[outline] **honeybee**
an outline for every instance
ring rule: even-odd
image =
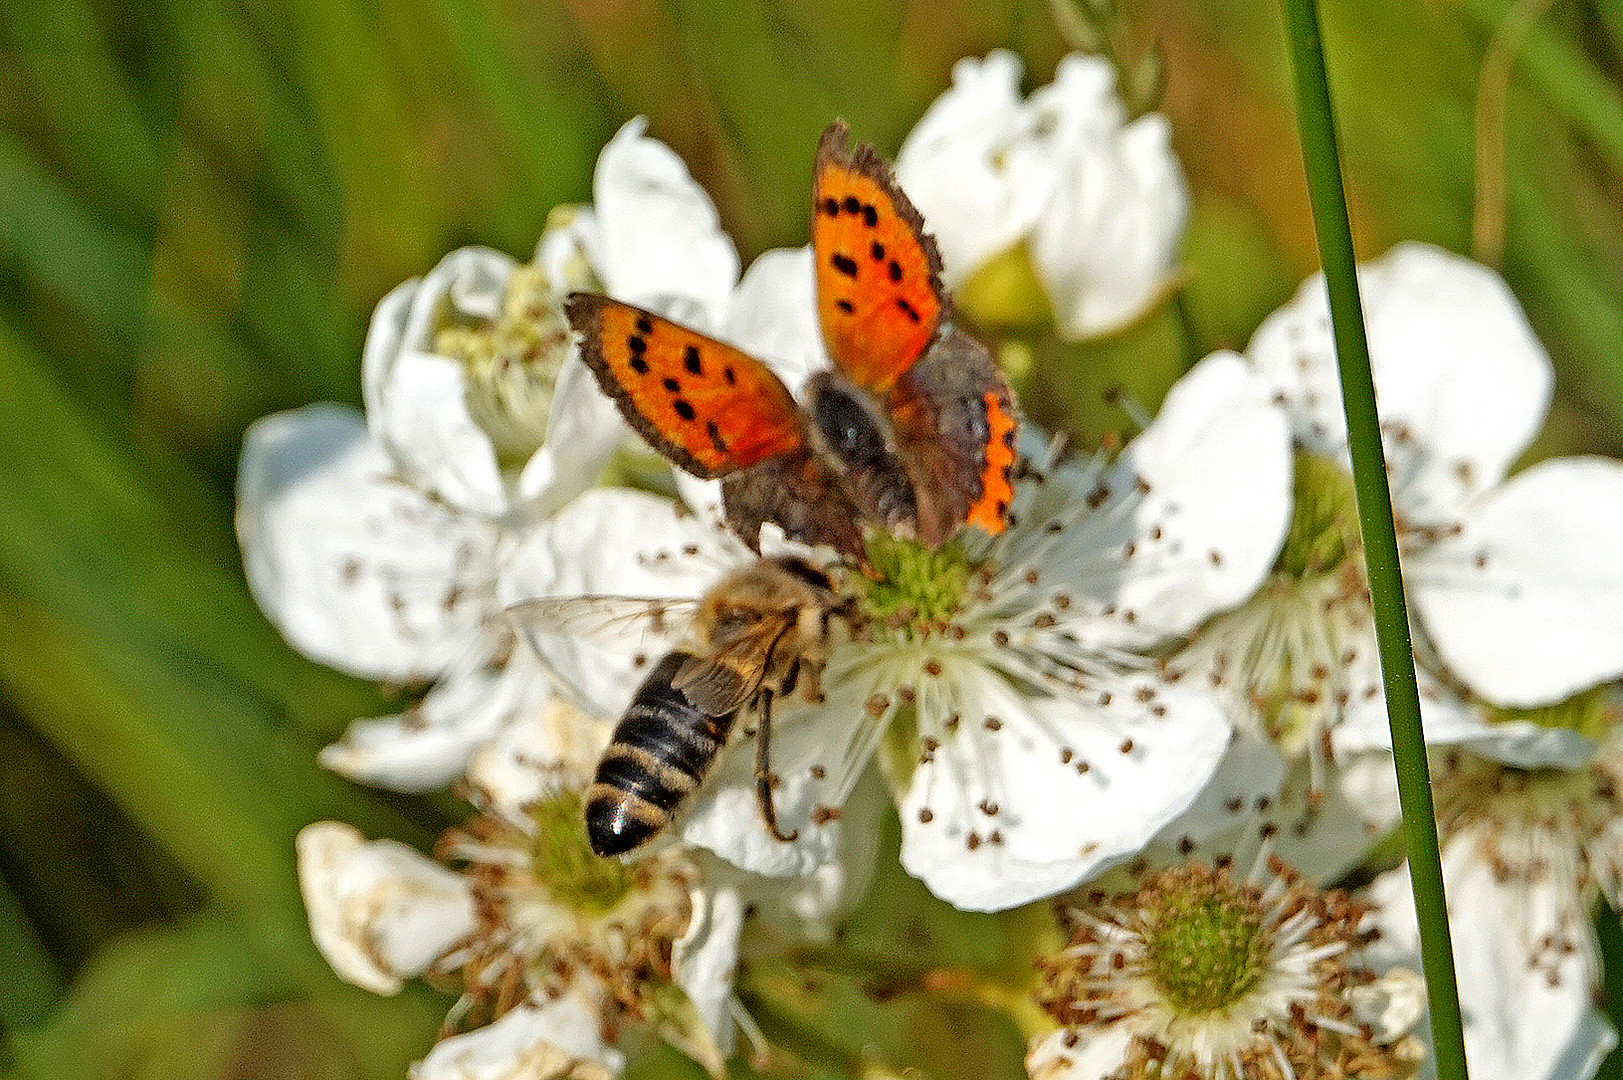
[[[684,643],[662,656],[636,690],[600,761],[585,800],[585,828],[591,848],[601,857],[624,855],[648,843],[666,829],[705,780],[742,712],[755,716],[757,733],[755,772],[757,798],[767,829],[781,842],[793,841],[798,833],[784,834],[778,825],[773,804],[774,777],[769,767],[772,702],[802,689],[809,700],[816,700],[832,618],[844,610],[830,576],[800,557],[764,557],[726,575],[696,601]],[[550,621],[561,608],[545,600],[519,605],[518,617]],[[669,610],[671,601],[646,601],[656,615]],[[563,603],[591,603],[602,598],[580,597]]]

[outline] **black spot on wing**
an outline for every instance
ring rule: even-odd
[[[674,394],[678,393],[682,390],[678,379],[668,377],[663,380],[663,384],[666,390]]]
[[[651,319],[646,315],[639,315],[636,321],[635,326],[638,333],[645,336],[651,334],[653,330],[653,325]]]
[[[834,269],[849,277],[856,278],[858,271],[858,267],[856,261],[848,256],[841,253],[836,253],[831,256],[830,261]]]
[[[693,405],[684,399],[678,398],[673,401],[673,410],[685,421],[693,421],[696,416],[696,411]]]
[[[639,374],[647,374],[650,370],[649,365],[645,359],[639,354],[634,354],[629,362],[630,367]]]
[[[865,225],[871,228],[876,227],[878,220],[878,216],[876,208],[871,204],[863,204],[861,208],[861,214]]]
[[[686,348],[684,354],[684,366],[689,373],[697,376],[702,374],[702,363],[699,351],[696,345],[690,344]]]
[[[919,313],[905,297],[897,297],[895,302],[897,306],[904,314],[909,319],[916,324],[921,321],[921,317]]]
[[[836,301],[836,307],[846,314],[854,314],[854,305],[851,300],[841,299]]]

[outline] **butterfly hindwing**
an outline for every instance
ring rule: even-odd
[[[1017,420],[1010,388],[985,348],[958,328],[949,328],[899,381],[891,393],[891,416],[917,499],[917,529],[920,541],[932,548],[943,542],[962,523],[995,535],[1005,529],[1013,496],[1013,474],[1016,457]]]
[[[786,538],[811,545],[826,544],[844,554],[856,556],[862,552],[861,528],[864,516],[844,488],[834,470],[818,455],[806,446],[726,477],[722,483],[723,508],[730,528],[754,550],[758,551],[761,526],[769,521],[781,528]]]
[[[563,305],[571,325],[581,336],[581,354],[606,394],[614,400],[629,424],[666,458],[698,477],[721,477],[805,446],[801,416],[790,391],[763,362],[726,344],[637,307],[597,295],[573,293]]]
[[[925,351],[942,321],[944,305],[940,280],[941,262],[933,240],[925,233],[922,217],[896,183],[890,168],[867,143],[850,149],[844,124],[837,122],[824,131],[815,159],[812,237],[819,318],[830,355],[853,382],[882,396]]]

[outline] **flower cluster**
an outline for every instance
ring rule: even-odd
[[[530,263],[466,248],[380,303],[365,347],[365,415],[325,404],[263,419],[247,433],[239,480],[239,533],[253,595],[295,648],[344,671],[406,687],[415,703],[396,716],[358,721],[321,761],[357,781],[409,792],[460,784],[474,811],[429,857],[332,821],[309,825],[298,841],[300,874],[315,940],[341,977],[383,994],[418,976],[454,989],[458,1003],[414,1077],[612,1077],[653,1038],[721,1075],[738,1033],[766,1046],[731,987],[742,956],[795,941],[825,941],[867,885],[887,787],[900,819],[900,864],[944,902],[991,913],[1051,898],[1064,944],[1031,970],[1028,1068],[1034,1077],[1409,1077],[1426,1067],[1414,931],[1401,867],[1354,897],[1329,890],[1396,822],[1385,715],[1322,281],[1311,281],[1238,352],[1194,364],[1125,445],[1088,454],[1023,424],[1006,530],[965,529],[938,549],[872,529],[860,564],[763,532],[762,551],[804,560],[831,583],[825,643],[766,716],[747,709],[691,801],[641,856],[622,863],[590,852],[581,818],[615,721],[673,648],[693,649],[692,603],[762,555],[726,528],[719,486],[670,471],[633,436],[582,362],[562,311],[566,294],[584,288],[669,316],[765,360],[791,389],[826,365],[809,250],[764,253],[744,272],[711,204],[675,155],[630,123],[601,153],[591,206],[555,211]],[[1590,1001],[1598,963],[1589,918],[1599,896],[1623,902],[1618,709],[1607,683],[1623,674],[1623,620],[1608,597],[1623,584],[1623,465],[1600,459],[1554,459],[1514,472],[1550,400],[1550,364],[1505,286],[1487,269],[1425,245],[1401,245],[1361,276],[1403,556],[1456,919],[1501,930],[1457,938],[1475,1076],[1580,1076],[1614,1039]],[[960,63],[951,86],[904,143],[895,170],[940,244],[947,284],[995,337],[999,314],[974,308],[979,281],[1012,271],[1039,284],[1051,333],[1073,339],[1126,325],[1169,290],[1188,200],[1161,116],[1126,120],[1107,64],[1070,56],[1050,84],[1022,101],[1013,57]],[[676,765],[637,758],[663,792]]]

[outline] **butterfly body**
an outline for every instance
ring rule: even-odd
[[[848,149],[843,124],[826,130],[816,155],[812,237],[820,325],[834,367],[808,378],[800,403],[760,359],[654,314],[604,297],[574,293],[564,307],[582,342],[581,354],[632,426],[669,460],[697,476],[721,479],[728,524],[754,548],[763,523],[776,523],[790,539],[823,544],[860,558],[864,523],[936,548],[964,522],[994,533],[1003,529],[1011,496],[1016,422],[1010,389],[983,346],[951,323],[934,242],[882,159],[868,145]]]

